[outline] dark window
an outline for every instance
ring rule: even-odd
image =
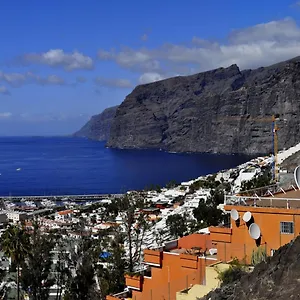
[[[292,222],[280,222],[280,230],[281,234],[293,234],[294,232],[294,223]]]

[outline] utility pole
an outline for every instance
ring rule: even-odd
[[[277,119],[276,118],[274,114],[272,117],[272,129],[273,139],[274,157],[274,178],[275,182],[278,182],[278,165],[277,161],[278,147],[278,134],[277,132],[279,129],[276,122]]]

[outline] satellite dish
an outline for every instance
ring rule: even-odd
[[[252,223],[249,228],[249,233],[252,238],[256,240],[260,238],[261,233],[260,228],[256,223]]]
[[[244,213],[243,217],[243,221],[247,223],[248,222],[250,221],[252,216],[251,212],[248,211]]]
[[[230,213],[231,217],[234,221],[237,221],[239,219],[239,215],[237,210],[236,209],[232,209]]]
[[[295,168],[294,175],[294,179],[299,190],[300,188],[300,166],[298,166]]]

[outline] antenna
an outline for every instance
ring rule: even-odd
[[[232,209],[230,213],[231,217],[234,221],[237,221],[239,219],[239,215],[237,210],[236,209]]]
[[[300,185],[299,187],[300,183],[300,166],[297,166],[294,171],[294,179],[299,190],[300,190]]]
[[[247,223],[251,220],[252,215],[251,212],[248,211],[244,213],[243,217],[243,221]]]
[[[249,228],[249,233],[251,237],[252,238],[256,240],[260,238],[261,234],[260,228],[256,223],[252,223]]]

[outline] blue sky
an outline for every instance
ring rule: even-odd
[[[226,67],[236,62],[241,69],[263,66],[300,55],[300,2],[285,0],[254,0],[250,1],[232,0],[140,1],[135,0],[127,1],[120,0],[110,1],[88,0],[63,1],[59,0],[47,1],[2,0],[0,10],[1,45],[0,56],[0,135],[58,135],[71,133],[77,130],[93,115],[99,113],[107,107],[121,103],[136,85],[151,82],[173,76],[191,74],[222,66]]]

